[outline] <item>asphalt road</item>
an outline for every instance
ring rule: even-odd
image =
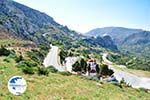
[[[112,62],[107,59],[107,55],[109,54],[103,54],[103,57],[102,57],[105,64],[107,64],[111,70],[112,69],[114,71],[114,75],[118,81],[122,81],[120,80],[124,79],[126,83],[130,85],[134,88],[141,88],[150,89],[150,78],[146,77],[141,77],[135,74],[132,74],[126,71],[122,71],[121,69],[118,69],[122,67],[122,65],[119,65],[115,66],[117,65],[114,66],[113,62]],[[116,68],[117,67],[119,68]]]
[[[44,60],[43,64],[46,68],[47,67],[51,65],[55,67],[58,71],[65,71],[65,69],[61,64],[60,66],[59,61],[60,59],[58,55],[59,51],[59,48],[56,46],[52,46],[51,44],[51,48],[49,52]]]

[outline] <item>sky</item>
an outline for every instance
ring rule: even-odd
[[[96,28],[106,27],[115,26],[140,29],[149,30],[150,30],[150,0],[13,0],[40,11],[45,13],[54,18],[54,20],[60,24],[65,25],[69,28],[78,32],[84,33]]]

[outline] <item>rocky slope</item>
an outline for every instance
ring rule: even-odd
[[[150,32],[148,31],[145,31],[137,33],[131,35],[126,38],[125,39],[122,44],[122,48],[128,51],[139,54],[145,55],[145,56],[150,54]]]
[[[95,46],[95,47],[99,46],[97,47],[102,47],[110,49],[114,51],[117,51],[119,49],[117,47],[110,36],[106,36],[102,37],[99,36],[95,38],[94,37],[90,37],[82,40],[85,41],[85,42]]]
[[[50,43],[60,44],[66,47],[70,48],[73,46],[77,45],[78,41],[83,41],[81,40],[88,38],[76,32],[69,29],[68,28],[67,26],[60,25],[59,23],[55,22],[53,18],[42,12],[35,10],[24,5],[18,3],[11,0],[0,0],[0,29],[3,30],[7,31],[11,36],[18,38],[30,40],[38,44],[46,44],[48,45]],[[114,44],[109,42],[110,39],[106,38],[106,41],[103,37],[103,41],[99,41],[102,43],[98,43],[96,44],[100,46],[98,47],[104,47],[111,49],[110,45],[113,45],[114,47]],[[93,42],[97,42],[98,41],[92,40]],[[88,41],[85,43],[89,43]],[[79,46],[81,45],[83,44],[79,44]],[[116,50],[116,45],[115,48]],[[108,41],[108,45],[107,43]],[[93,44],[92,46],[94,46]]]
[[[21,4],[18,3],[10,0],[1,0],[0,3],[0,28],[3,29],[7,30],[12,35],[16,37],[18,37],[24,39],[29,39],[37,43],[44,43],[48,42],[46,38],[45,38],[43,34],[48,33],[46,34],[54,35],[51,33],[58,33],[57,36],[52,36],[54,37],[58,37],[65,36],[70,39],[71,38],[76,36],[74,35],[78,36],[77,33],[74,32],[69,30],[68,28],[59,24],[53,20],[53,18],[44,13],[38,11]]]

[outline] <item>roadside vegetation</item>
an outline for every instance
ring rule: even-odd
[[[72,67],[74,67],[71,69],[75,72],[86,73],[86,72],[88,69],[87,70],[87,65],[86,60],[82,58],[82,59],[79,60],[74,63]]]
[[[139,57],[132,54],[120,54],[114,55],[112,54],[108,56],[108,59],[113,62],[117,64],[126,65],[128,68],[133,69],[142,70],[146,71],[150,71],[150,57],[142,56]]]
[[[33,42],[19,39],[9,38],[7,39],[0,39],[0,46],[9,47],[25,47],[29,45],[35,46],[35,44]]]

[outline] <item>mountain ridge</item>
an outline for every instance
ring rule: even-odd
[[[66,37],[71,38],[76,35],[78,36],[77,33],[69,30],[68,27],[63,26],[54,21],[54,19],[46,14],[37,10],[35,10],[22,4],[20,4],[14,1],[10,0],[3,0],[1,1],[0,2],[0,7],[1,5],[0,12],[0,25],[1,29],[5,29],[6,30],[12,35],[16,37],[18,37],[24,39],[28,39],[35,42],[39,44],[43,43],[47,43],[50,41],[47,41],[46,37],[43,36],[44,33],[48,33],[48,31],[51,36],[52,34],[53,33],[59,33],[59,36],[64,35],[66,35]],[[70,34],[68,33],[72,33],[72,37]],[[67,36],[68,35],[70,36]]]
[[[72,30],[71,30],[66,26],[64,26],[56,22],[53,18],[46,14],[37,10],[35,10],[22,4],[20,4],[14,1],[10,0],[3,0],[1,1],[0,2],[0,26],[1,30],[6,30],[13,36],[18,38],[30,40],[36,43],[37,44],[44,44],[48,45],[51,43],[57,44],[61,44],[68,48],[71,48],[71,46],[75,46],[77,42],[87,37],[84,36]],[[107,41],[108,43],[107,38],[104,42],[106,42],[101,44],[100,43],[97,45],[101,45],[103,46],[102,47],[110,49],[107,43]],[[81,44],[80,42],[80,44],[79,47]],[[114,45],[116,44],[111,44]],[[92,46],[94,46],[93,44]]]
[[[108,35],[113,38],[113,40],[117,45],[120,51],[125,51],[129,52],[127,51],[137,54],[142,54],[143,56],[143,52],[145,56],[145,54],[149,54],[149,50],[148,48],[150,47],[148,47],[150,43],[150,38],[149,34],[150,36],[150,31],[146,31],[141,29],[134,29],[119,27],[103,27],[105,28],[100,28],[94,29],[90,31],[87,33],[85,33],[85,35],[90,37],[95,36],[93,37],[99,36]]]
[[[144,30],[140,29],[133,29],[121,27],[105,27],[101,28],[96,28],[84,34],[86,36],[102,36],[106,34],[107,35],[111,36],[115,42],[115,43],[120,44],[125,38],[134,33],[142,32]]]

